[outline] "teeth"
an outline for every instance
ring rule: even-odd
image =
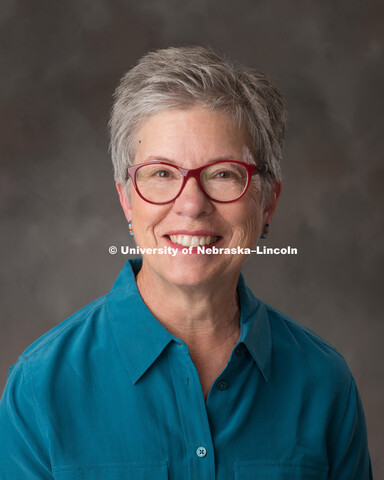
[[[215,243],[218,239],[218,237],[207,236],[203,236],[181,235],[170,235],[169,237],[172,242],[179,244],[185,247],[190,247],[190,246],[194,247],[208,245]]]
[[[193,237],[192,238],[191,245],[192,247],[196,247],[198,246],[200,241],[199,237],[195,236]]]
[[[184,235],[182,241],[182,243],[181,244],[186,247],[190,246],[190,241],[188,236],[186,235]]]

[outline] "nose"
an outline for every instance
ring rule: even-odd
[[[192,218],[196,218],[211,214],[215,207],[202,190],[195,178],[188,178],[181,193],[174,203],[174,208],[177,214]]]

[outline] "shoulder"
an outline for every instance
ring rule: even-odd
[[[274,358],[291,366],[295,369],[295,372],[304,372],[314,381],[320,381],[330,384],[338,383],[342,389],[348,388],[352,381],[352,376],[346,361],[336,348],[313,331],[296,321],[287,315],[272,307],[265,303],[269,319],[273,344]]]
[[[86,343],[89,338],[95,335],[97,329],[101,327],[107,315],[105,305],[107,295],[104,295],[81,309],[53,328],[39,338],[28,347],[19,357],[18,363],[31,363],[39,360],[43,362],[56,356],[63,357],[67,356],[80,348],[82,344]]]
[[[337,350],[337,349],[310,329],[301,324],[286,314],[267,304],[265,305],[272,328],[280,329],[280,331],[285,333],[285,338],[291,338],[292,341],[300,342],[300,344],[308,344],[308,347],[313,347],[324,351],[337,357],[342,358],[341,354]]]

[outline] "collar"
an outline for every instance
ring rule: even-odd
[[[143,301],[138,290],[135,277],[142,265],[142,259],[135,259],[127,261],[106,299],[106,305],[110,323],[117,347],[125,363],[132,382],[136,383],[140,378],[152,365],[171,341],[176,338],[169,333],[152,314]]]
[[[270,378],[272,355],[272,343],[269,317],[266,305],[261,301],[255,297],[251,290],[246,285],[243,275],[240,274],[237,290],[239,296],[241,316],[240,320],[241,330],[240,338],[238,343],[244,343],[261,372],[265,380],[268,382]]]
[[[125,362],[131,380],[135,384],[153,364],[172,340],[183,344],[184,342],[170,333],[152,314],[143,301],[137,288],[135,277],[141,268],[142,261],[140,258],[127,261],[111,290],[106,297],[106,306],[110,323],[117,348]],[[271,358],[271,337],[268,314],[264,303],[257,299],[245,284],[244,277],[240,275],[238,286],[241,312],[241,332],[238,344],[244,343],[261,371],[266,381],[269,381]]]

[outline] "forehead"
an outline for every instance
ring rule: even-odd
[[[161,157],[180,163],[188,160],[192,162],[203,162],[223,158],[243,160],[245,148],[248,152],[249,138],[244,128],[240,128],[234,124],[231,118],[224,113],[217,110],[212,112],[207,109],[195,108],[186,110],[168,110],[155,114],[145,121],[137,133],[135,163],[139,163]]]

